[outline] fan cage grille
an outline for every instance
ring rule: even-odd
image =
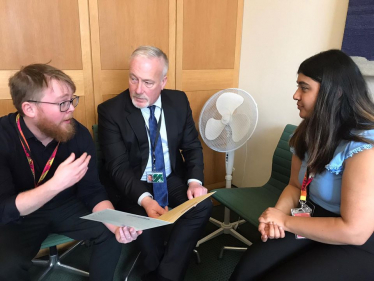
[[[216,151],[221,152],[227,152],[232,151],[237,149],[246,143],[253,133],[257,124],[258,116],[258,112],[257,105],[255,101],[251,95],[245,91],[241,89],[233,88],[222,90],[212,96],[205,104],[200,114],[199,121],[199,128],[200,134],[203,140],[207,146]],[[218,111],[216,107],[216,102],[219,97],[223,94],[228,92],[237,94],[244,98],[243,103],[235,110],[233,114],[242,114],[246,115],[247,119],[250,124],[248,129],[244,137],[237,142],[234,142],[232,138],[232,131],[230,126],[226,125],[222,132],[216,139],[212,140],[207,139],[205,135],[205,131],[206,125],[209,119],[213,118],[217,120],[221,120],[222,116]]]

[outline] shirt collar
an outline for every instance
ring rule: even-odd
[[[162,108],[161,95],[161,93],[158,98],[154,104],[156,106],[160,108]]]
[[[153,105],[154,105],[159,108],[162,108],[161,95],[161,93],[158,98]],[[147,113],[149,110],[148,111],[148,107],[144,107],[146,108],[141,108],[141,111],[145,111],[145,109]]]

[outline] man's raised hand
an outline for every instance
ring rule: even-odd
[[[55,181],[55,188],[61,191],[72,186],[78,182],[83,178],[86,173],[88,169],[88,165],[91,158],[91,156],[84,152],[79,158],[75,159],[75,154],[71,152],[71,154],[65,161],[60,164],[51,180]]]

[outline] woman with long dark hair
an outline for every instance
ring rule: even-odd
[[[289,141],[293,153],[290,182],[281,195],[275,207],[266,209],[259,219],[259,229],[263,243],[256,243],[247,250],[232,275],[231,280],[370,280],[374,279],[374,105],[363,77],[357,66],[350,57],[338,50],[330,50],[310,57],[299,66],[297,83],[298,87],[292,98],[297,101],[300,116],[303,120]]]

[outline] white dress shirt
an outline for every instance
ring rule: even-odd
[[[170,156],[169,152],[167,136],[167,132],[165,122],[164,112],[162,110],[162,117],[160,130],[160,134],[163,152],[166,177],[170,175],[172,171],[171,170]],[[149,125],[150,109],[147,107],[140,110],[142,114],[145,122],[147,132],[149,148],[151,148],[150,138],[148,128],[149,130]],[[149,155],[147,164],[144,172],[141,178],[142,181],[146,181],[146,176],[148,172],[152,172],[152,160],[151,149],[149,149]],[[155,106],[155,117],[157,122],[159,122],[162,105],[161,100],[161,94],[154,104]],[[145,192],[139,197],[138,202],[139,206],[144,197],[148,196],[152,197],[151,193]],[[187,183],[188,184],[193,181],[197,181],[198,183],[202,184],[202,182],[196,179],[189,179]]]

